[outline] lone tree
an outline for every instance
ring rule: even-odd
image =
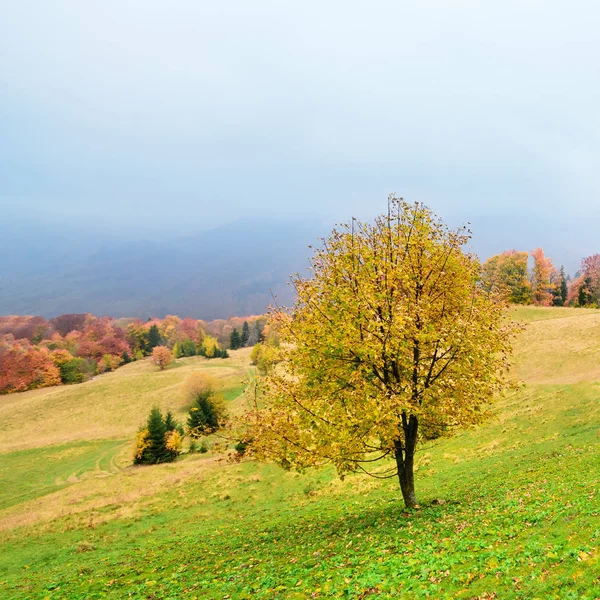
[[[298,297],[292,310],[274,309],[269,318],[281,338],[280,363],[262,379],[262,398],[249,415],[251,450],[259,459],[272,460],[288,468],[300,469],[332,462],[340,475],[361,470],[378,477],[398,477],[406,507],[416,506],[413,465],[417,441],[451,434],[457,428],[481,422],[487,415],[486,405],[507,385],[508,358],[515,327],[505,317],[505,305],[500,294],[479,285],[481,267],[476,257],[462,250],[471,235],[466,229],[451,232],[427,207],[390,196],[387,215],[378,217],[373,224],[355,222],[336,230],[312,258],[313,278],[294,277]],[[391,468],[376,468],[377,460],[393,459]]]
[[[157,366],[162,370],[166,369],[167,366],[173,362],[173,356],[171,352],[167,347],[163,346],[158,346],[153,349],[151,357],[151,362]]]

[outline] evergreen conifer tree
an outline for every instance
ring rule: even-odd
[[[242,346],[242,339],[237,329],[235,328],[234,328],[230,336],[230,347],[232,350],[236,350]]]
[[[176,431],[179,432],[182,437],[184,436],[184,429],[181,423],[175,419],[174,415],[169,410],[165,416],[164,420],[165,424],[166,432]]]
[[[149,444],[144,453],[142,462],[149,464],[160,463],[168,460],[167,451],[165,445],[165,435],[167,431],[166,425],[160,410],[156,407],[151,410],[147,423],[148,437]]]
[[[148,332],[148,345],[150,349],[152,349],[162,344],[162,339],[159,331],[157,326],[154,323],[150,328]]]
[[[219,429],[224,418],[224,406],[221,398],[210,389],[199,390],[195,394],[195,399],[187,420],[187,424],[191,438],[198,438],[203,435],[207,435]]]
[[[552,291],[552,306],[562,306],[566,305],[568,290],[566,278],[564,271],[564,267],[561,267],[559,273],[559,277],[557,282],[552,282],[554,283],[554,287]]]
[[[165,428],[166,432],[172,431],[177,429],[177,422],[174,417],[170,410],[168,411],[165,416],[164,422],[165,424]]]
[[[250,333],[250,329],[247,321],[244,321],[241,337],[241,346],[246,348],[249,344]]]
[[[560,293],[562,300],[562,304],[566,306],[568,295],[568,288],[567,279],[565,274],[564,267],[561,266],[560,273],[561,278],[560,287]]]

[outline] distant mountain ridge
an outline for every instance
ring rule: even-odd
[[[279,304],[291,304],[294,294],[288,284],[290,274],[307,270],[312,252],[308,245],[319,246],[319,238],[329,234],[332,225],[314,220],[293,220],[246,219],[186,236],[153,232],[142,238],[132,223],[132,234],[110,235],[80,228],[43,224],[25,221],[9,222],[0,233],[0,315],[19,314],[39,315],[48,318],[67,313],[89,313],[114,317],[161,318],[169,314],[206,320],[223,319],[246,314],[263,314],[276,294]],[[572,276],[577,270],[582,257],[596,251],[593,241],[553,235],[552,222],[539,218],[536,227],[527,226],[523,220],[497,215],[474,218],[472,245],[483,261],[493,254],[513,248],[528,251],[541,245],[557,267],[563,264]]]
[[[60,236],[55,233],[15,228],[0,244],[0,314],[32,314],[50,318],[60,314],[86,312],[117,317],[162,317],[169,314],[212,320],[243,314],[263,314],[275,295],[282,304],[289,304],[293,297],[288,281],[292,273],[306,271],[312,251],[307,247],[328,231],[316,222],[244,220],[181,238],[124,241],[66,233]]]

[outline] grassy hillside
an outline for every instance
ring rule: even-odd
[[[220,381],[227,391],[240,393],[247,375],[247,358],[250,349],[238,351],[236,360],[222,359],[208,361],[201,357],[180,358],[164,371],[160,371],[147,360],[130,363],[113,372],[106,373],[80,385],[46,388],[5,396],[0,399],[0,452],[75,441],[130,438],[154,404],[165,410],[172,410],[176,416],[183,416],[186,410],[186,401],[182,383],[193,371],[200,369]]]
[[[153,403],[184,414],[183,380],[193,370],[206,369],[221,377],[234,411],[244,406],[243,381],[249,376],[248,351],[239,351],[223,362],[187,358],[162,374],[143,361],[79,386],[18,394],[0,399],[0,597],[5,598],[482,598],[600,598],[600,311],[523,308],[514,314],[529,324],[517,343],[514,374],[526,384],[498,402],[496,418],[484,426],[419,448],[417,480],[420,509],[405,513],[396,482],[354,476],[341,483],[330,469],[300,475],[249,462],[234,465],[212,454],[187,456],[172,464],[144,467],[130,467],[131,437]]]

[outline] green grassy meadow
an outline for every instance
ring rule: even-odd
[[[405,512],[397,482],[356,475],[339,482],[331,468],[298,475],[252,462],[236,463],[214,453],[185,455],[173,464],[132,467],[130,443],[153,404],[173,411],[181,419],[185,414],[184,380],[194,371],[205,370],[221,381],[225,397],[235,415],[244,408],[246,383],[253,375],[248,350],[235,351],[228,360],[183,359],[162,373],[143,360],[81,385],[32,391],[0,397],[0,598],[290,599],[327,598],[600,599],[600,310],[517,308],[512,316],[528,323],[516,344],[513,374],[524,386],[498,400],[494,417],[484,426],[420,446],[416,478],[420,509]]]

